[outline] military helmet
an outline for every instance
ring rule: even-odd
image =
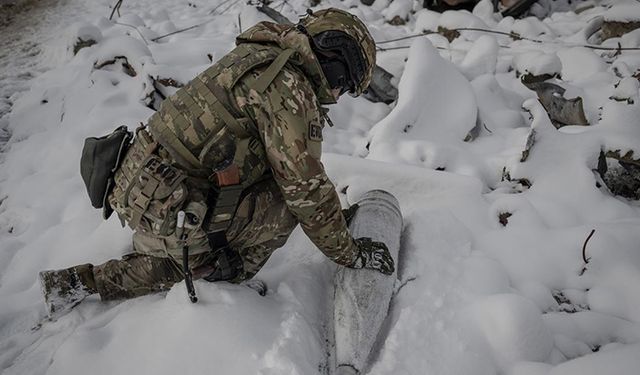
[[[330,8],[314,12],[309,11],[308,15],[304,18],[299,23],[308,35],[314,47],[323,51],[340,51],[347,62],[350,77],[354,80],[354,87],[350,88],[353,95],[358,96],[368,87],[371,81],[375,64],[375,58],[376,52],[375,43],[367,28],[360,19],[346,11],[334,8]]]

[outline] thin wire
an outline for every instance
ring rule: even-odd
[[[433,31],[427,31],[422,33],[393,39],[377,42],[376,41],[376,45],[384,44],[394,42],[410,39],[433,34],[437,33]]]
[[[138,28],[132,25],[124,23],[118,22],[113,22],[116,24],[129,27],[132,28],[137,31],[137,32],[140,36],[146,45],[148,45],[148,43],[144,36],[143,35],[138,29]]]
[[[242,0],[237,0],[235,1],[219,13],[219,15],[222,15],[228,10],[239,3]]]
[[[207,21],[200,24],[193,25],[189,27],[177,30],[176,31],[165,34],[151,39],[151,41],[155,42],[166,37],[179,33],[193,29],[203,25],[211,21]]]
[[[193,25],[189,27],[177,30],[151,39],[151,41],[155,42],[166,37],[177,34],[183,32],[191,30],[209,23],[215,20],[217,20],[214,18],[206,21],[198,24]],[[235,1],[219,13],[219,16],[223,14],[232,7],[239,3],[242,0],[235,0]],[[212,9],[208,14],[212,15],[212,13],[223,5],[230,2],[232,0],[225,0]]]
[[[636,51],[640,50],[640,47],[621,47],[620,45],[617,47],[606,47],[584,44],[571,43],[571,44],[555,41],[547,41],[525,37],[523,37],[516,33],[510,33],[493,30],[482,29],[478,28],[458,28],[449,30],[447,31],[454,31],[458,32],[463,31],[473,31],[496,34],[508,36],[516,40],[523,40],[541,44],[553,44],[568,47],[582,47],[596,50],[611,51]],[[428,31],[421,33],[407,36],[383,41],[376,42],[376,45],[384,44],[394,42],[416,38],[438,33],[434,31]],[[388,48],[378,47],[378,51],[384,51],[408,48],[410,46],[403,46],[399,47],[392,47]],[[499,47],[505,48],[503,45]]]
[[[215,11],[223,5],[231,1],[232,0],[225,0],[213,8],[208,12],[209,15],[213,14]]]
[[[397,50],[408,49],[412,46],[398,46],[396,47],[386,47],[388,48],[377,47],[376,50],[382,52]],[[435,47],[436,49],[441,50],[453,52],[467,52],[466,50],[449,48],[443,47]],[[508,48],[510,47],[505,47]]]

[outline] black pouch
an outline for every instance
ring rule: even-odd
[[[83,149],[80,164],[80,172],[86,187],[91,203],[94,208],[103,208],[103,216],[105,220],[112,214],[113,210],[109,204],[107,197],[114,185],[113,177],[133,138],[133,133],[129,131],[126,126],[120,126],[110,134],[102,137],[94,137],[86,138]]]

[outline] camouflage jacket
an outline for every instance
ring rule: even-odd
[[[149,125],[152,133],[162,132],[170,121],[181,123],[171,125],[185,147],[195,156],[182,161],[192,168],[210,169],[224,162],[222,155],[229,159],[227,142],[238,138],[224,136],[229,121],[213,136],[200,136],[219,123],[219,119],[209,119],[211,113],[221,112],[212,104],[215,96],[236,117],[247,119],[239,124],[249,135],[249,153],[235,162],[239,165],[241,183],[247,188],[270,172],[279,187],[289,209],[313,243],[329,258],[341,265],[351,265],[356,257],[357,247],[347,228],[335,188],[329,179],[320,160],[324,119],[321,104],[335,103],[327,82],[311,49],[307,37],[291,26],[262,22],[238,36],[235,49],[164,102],[160,109],[150,120]],[[257,82],[268,67],[264,65],[252,68],[236,81],[228,82],[238,75],[232,69],[239,69],[248,54],[278,55],[287,50],[293,52],[274,78],[261,89],[256,89]],[[204,139],[215,139],[214,145]]]

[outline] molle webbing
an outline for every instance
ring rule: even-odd
[[[239,80],[252,70],[258,67],[270,64],[267,68],[257,79],[250,83],[250,87],[258,91],[264,91],[294,54],[294,50],[283,50],[277,47],[257,44],[241,44],[162,103],[161,108],[149,119],[149,127],[154,136],[172,155],[183,166],[196,174],[201,174],[221,168],[233,160],[244,160],[243,154],[248,152],[247,143],[237,141],[250,137],[252,129],[249,119],[234,110],[232,90]],[[227,128],[231,136],[235,137],[235,152],[230,152],[226,155],[217,147],[213,147],[218,141],[223,128]]]
[[[113,192],[109,196],[110,205],[114,208],[122,222],[131,220],[133,215],[132,211],[128,209],[128,200],[135,181],[138,178],[144,162],[157,149],[158,143],[153,140],[143,127],[136,129],[136,139],[132,144],[124,158],[114,177],[115,185]]]
[[[238,81],[257,68],[267,66],[265,70],[256,78],[251,74],[245,82],[251,91],[264,92],[288,62],[292,60],[294,53],[291,49],[283,50],[273,45],[241,44],[163,102],[159,110],[149,119],[149,127],[155,139],[166,148],[173,158],[187,170],[192,177],[212,177],[233,167],[237,176],[235,183],[220,183],[219,179],[211,182],[207,231],[210,238],[223,237],[231,222],[243,190],[264,172],[262,168],[253,168],[249,156],[254,160],[262,145],[251,120],[237,110],[233,90]]]

